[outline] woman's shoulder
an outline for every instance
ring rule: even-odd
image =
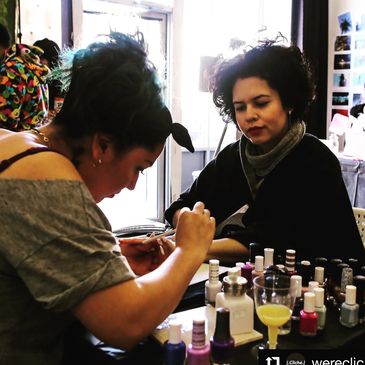
[[[37,143],[31,134],[21,135],[21,133],[7,133],[0,129],[0,162],[8,160],[7,167],[1,174],[1,178],[20,179],[58,179],[81,180],[81,177],[70,159],[58,152]]]

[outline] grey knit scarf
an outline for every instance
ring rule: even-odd
[[[306,129],[304,121],[299,123],[294,123],[288,131],[275,147],[266,153],[260,153],[256,145],[252,144],[250,141],[243,137],[240,144],[241,163],[249,183],[254,198],[257,191],[265,176],[267,176],[277,165],[302,139],[305,133]]]

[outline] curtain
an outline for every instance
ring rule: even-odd
[[[326,138],[327,89],[328,51],[328,0],[292,0],[292,32],[291,37],[292,42],[302,49],[305,56],[311,64],[316,86],[316,99],[312,105],[306,118],[307,128],[308,132],[313,134],[320,138]]]

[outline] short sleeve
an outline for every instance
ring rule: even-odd
[[[4,228],[0,233],[0,253],[16,271],[33,298],[44,307],[56,311],[63,311],[71,308],[81,301],[89,294],[135,277],[125,257],[114,254],[113,249],[117,242],[110,229],[110,224],[95,202],[84,184],[80,181],[58,180],[10,180],[0,179],[0,211],[4,212],[0,217],[0,226]]]
[[[104,233],[75,236],[61,236],[43,246],[22,262],[17,269],[18,273],[24,280],[33,297],[46,308],[58,311],[68,310],[81,301],[89,294],[133,278],[134,276],[125,257],[119,256],[112,252],[112,247],[116,243],[106,230]]]

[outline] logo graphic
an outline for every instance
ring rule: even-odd
[[[273,356],[271,357],[267,357],[266,360],[266,364],[269,365],[280,365],[280,357]]]
[[[289,355],[288,355],[286,363],[286,365],[305,365],[305,358],[302,354],[298,353],[293,353]]]

